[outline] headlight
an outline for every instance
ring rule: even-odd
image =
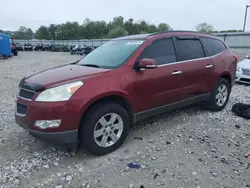
[[[236,71],[238,72],[242,72],[242,70],[237,64],[237,68]]]
[[[36,99],[36,101],[43,102],[54,102],[65,101],[69,100],[69,98],[73,95],[76,90],[80,88],[83,84],[83,82],[79,81],[75,82],[74,82],[62,85],[52,88],[46,90],[39,94],[39,95]]]

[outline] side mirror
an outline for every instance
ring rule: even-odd
[[[136,67],[137,70],[144,69],[152,69],[157,68],[157,64],[155,60],[153,59],[143,58],[145,59],[141,59]]]

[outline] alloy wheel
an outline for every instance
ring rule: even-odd
[[[115,113],[109,113],[107,114],[106,114],[99,119],[95,126],[93,135],[96,143],[97,144],[102,147],[109,147],[115,144],[120,138],[123,132],[124,126],[123,120],[122,120],[121,116]]]
[[[227,86],[223,84],[224,85],[220,85],[217,90],[216,97],[216,104],[219,106],[223,106],[225,103],[227,99],[228,95],[228,90]]]

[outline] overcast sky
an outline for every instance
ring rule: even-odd
[[[198,23],[206,22],[212,25],[217,30],[242,29],[246,3],[250,5],[250,0],[153,0],[155,1],[147,0],[73,0],[0,0],[1,7],[0,14],[0,29],[7,30],[17,30],[20,25],[32,28],[34,31],[42,25],[47,26],[52,23],[56,24],[63,23],[67,21],[77,21],[81,24],[85,18],[89,18],[93,20],[102,20],[109,21],[116,16],[123,16],[125,19],[134,18],[134,20],[139,20],[143,19],[151,23],[158,24],[162,22],[170,24],[172,28],[179,29],[192,30]],[[246,30],[250,31],[250,8],[247,23]]]

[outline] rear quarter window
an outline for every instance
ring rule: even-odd
[[[226,48],[222,41],[216,39],[208,38],[201,38],[202,41],[207,51],[207,54],[205,55],[209,56],[213,56],[218,54],[224,51]]]

